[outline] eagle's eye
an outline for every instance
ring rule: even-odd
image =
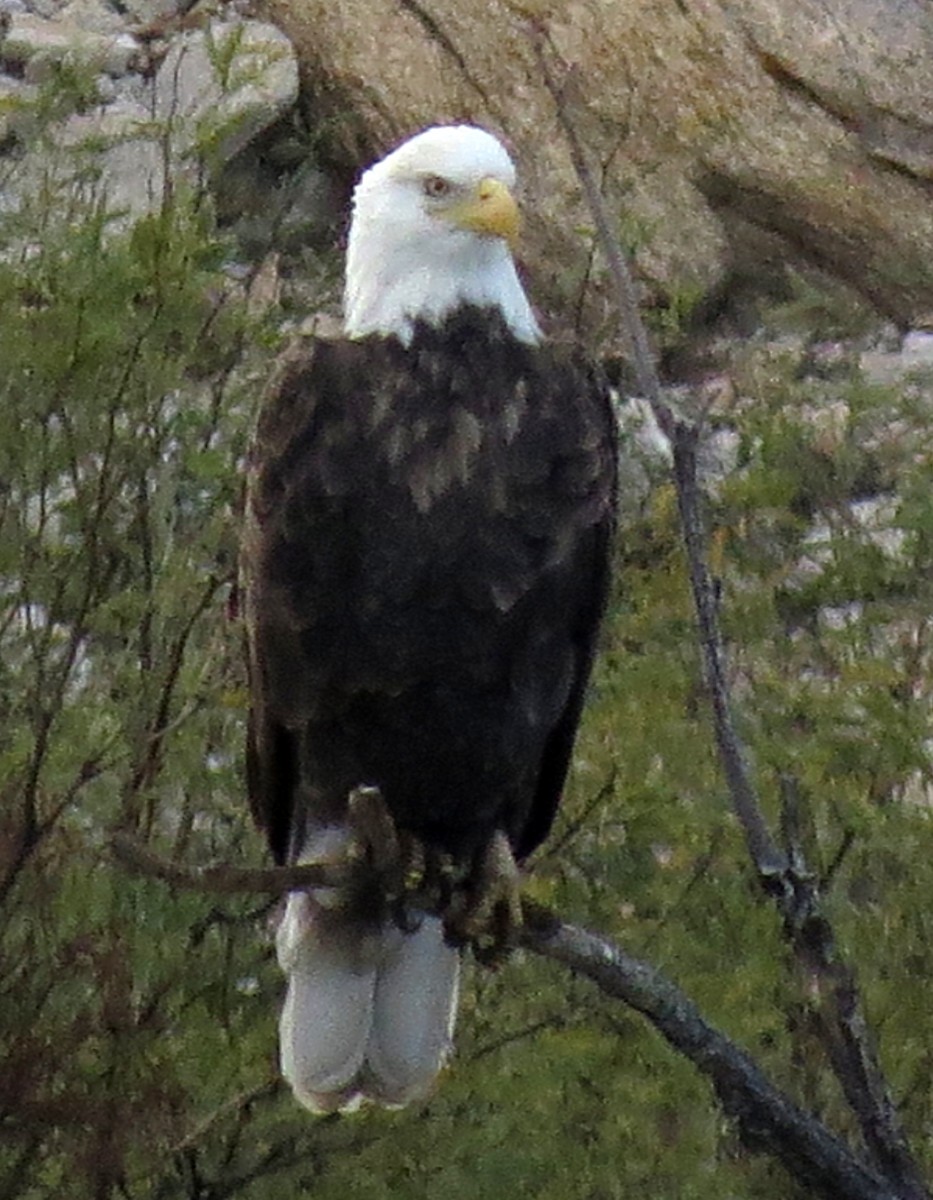
[[[449,181],[438,175],[427,175],[422,182],[422,190],[425,195],[432,198],[441,198],[449,194],[452,186]]]

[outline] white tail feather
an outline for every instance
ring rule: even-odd
[[[309,894],[294,893],[289,896],[287,907],[277,938],[279,962],[288,977],[288,989],[280,1020],[280,1056],[282,1073],[300,1102],[315,1112],[333,1111],[351,1100],[357,1089],[355,1083],[362,1067],[371,1026],[376,976],[376,963],[371,938],[360,938],[358,925],[350,926],[336,914],[320,908]],[[349,929],[358,934],[354,937],[347,936]]]
[[[370,1079],[366,1090],[372,1099],[387,1105],[403,1105],[427,1095],[449,1052],[456,1015],[459,974],[459,953],[445,943],[440,919],[425,916],[417,930],[406,934],[392,927],[384,932],[385,954],[377,972],[372,1025],[365,1056]]]
[[[278,960],[289,981],[280,1023],[281,1071],[301,1103],[314,1112],[355,1109],[365,1098],[386,1106],[400,1106],[427,1095],[449,1052],[457,1006],[459,954],[445,943],[441,921],[425,916],[414,931],[405,933],[392,924],[375,929],[335,907],[332,894],[291,893],[277,936]]]

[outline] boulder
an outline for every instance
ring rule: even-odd
[[[21,147],[3,178],[0,205],[8,210],[41,187],[73,188],[101,199],[115,218],[111,228],[118,229],[158,207],[164,198],[167,166],[173,177],[203,178],[205,166],[211,177],[294,104],[298,90],[297,65],[287,38],[275,27],[253,21],[209,21],[200,29],[177,32],[170,40],[154,78],[144,78],[138,71],[120,80],[106,93],[107,76],[98,77],[95,100],[55,120],[42,119],[36,109],[37,89],[24,80],[0,75],[0,136],[13,138]],[[130,65],[117,60],[117,50],[138,49],[138,43],[124,31],[103,34],[76,27],[67,14],[84,10],[92,21],[94,0],[74,0],[57,20],[14,14],[6,21],[7,33],[0,45],[0,59],[22,65],[28,81],[29,68],[42,61],[80,61],[119,75]]]
[[[28,80],[39,81],[48,73],[49,65],[68,59],[85,67],[118,76],[128,71],[139,48],[135,39],[127,33],[117,30],[103,33],[71,19],[48,20],[26,12],[9,12],[0,30],[0,61],[20,68]]]
[[[230,160],[294,103],[298,94],[297,62],[288,39],[274,26],[253,21],[211,21],[206,28],[185,32],[174,38],[155,78],[155,110],[157,118],[171,124],[172,149],[179,154],[194,153],[215,168]]]

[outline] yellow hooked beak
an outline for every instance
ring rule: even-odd
[[[513,250],[517,243],[521,222],[518,206],[508,187],[497,179],[488,177],[481,180],[472,196],[450,207],[445,214],[453,224],[475,233],[502,238]]]

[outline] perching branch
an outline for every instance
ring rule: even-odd
[[[917,1198],[928,1196],[891,1096],[864,1013],[853,970],[839,959],[831,926],[822,911],[819,884],[798,847],[793,855],[782,853],[768,827],[750,769],[747,752],[736,726],[719,621],[718,592],[706,559],[706,537],[696,459],[698,428],[678,419],[663,399],[654,360],[638,307],[635,286],[569,109],[567,96],[550,61],[557,56],[542,24],[538,21],[530,26],[530,37],[545,85],[554,100],[557,115],[594,222],[598,243],[607,260],[622,331],[631,350],[637,383],[672,445],[675,484],[717,746],[732,805],[763,889],[773,898],[783,919],[786,939],[820,995],[825,1047],[834,1073],[858,1121],[866,1147],[897,1194]],[[778,1131],[756,1130],[763,1145]],[[727,1112],[726,1096],[717,1088]],[[569,76],[566,63],[559,66]]]
[[[562,921],[552,912],[527,900],[523,904],[524,923],[518,939],[526,950],[553,960],[592,980],[603,992],[642,1013],[672,1046],[687,1057],[709,1079],[725,1112],[738,1123],[744,1140],[751,1148],[773,1153],[792,1175],[829,1200],[912,1200],[914,1193],[898,1190],[871,1166],[861,1162],[844,1143],[773,1085],[743,1050],[708,1023],[693,1002],[651,965],[633,958],[609,940]],[[227,895],[250,892],[278,895],[299,886],[330,886],[348,881],[348,869],[330,865],[248,870],[225,867],[192,868],[158,857],[126,835],[116,834],[111,844],[118,859],[132,870],[182,888]]]
[[[272,896],[281,896],[292,890],[314,887],[339,887],[348,881],[347,867],[321,863],[297,866],[249,869],[220,866],[193,867],[156,855],[136,839],[119,832],[111,835],[110,848],[115,858],[133,873],[159,880],[186,890],[216,895],[231,895],[257,893]]]
[[[526,902],[523,907],[525,922],[520,941],[529,950],[560,963],[592,980],[602,991],[642,1013],[674,1048],[690,1060],[709,1080],[725,1113],[737,1122],[744,1142],[750,1149],[772,1153],[795,1178],[829,1200],[905,1200],[914,1193],[899,1190],[872,1167],[858,1159],[844,1142],[772,1084],[749,1055],[707,1022],[695,1004],[652,965],[631,957],[610,940],[559,920],[554,914]]]

